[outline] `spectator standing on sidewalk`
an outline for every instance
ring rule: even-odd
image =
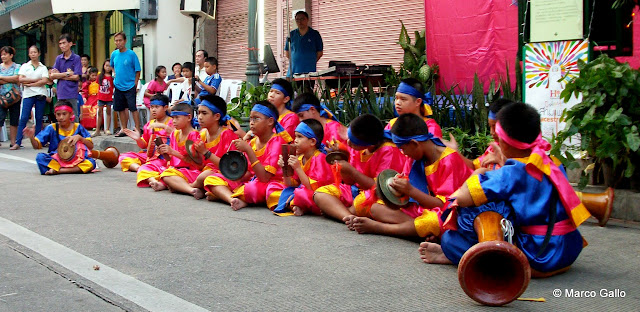
[[[117,136],[122,137],[127,136],[123,130],[128,126],[129,111],[131,110],[135,125],[134,131],[140,133],[140,122],[139,113],[136,107],[136,87],[140,78],[141,68],[137,55],[131,50],[126,48],[126,36],[122,31],[114,35],[116,50],[112,52],[110,59],[112,67],[114,71],[114,86],[113,101],[114,111],[118,112],[120,117],[121,129]]]
[[[82,111],[78,109],[79,81],[81,78],[82,72],[81,57],[71,51],[71,47],[73,46],[73,38],[68,34],[62,34],[59,38],[59,47],[62,52],[56,59],[49,78],[52,80],[58,80],[57,85],[57,100],[66,100],[70,103],[78,119],[74,119],[79,122],[82,118]]]
[[[205,65],[205,61],[208,57],[208,52],[204,50],[198,50],[195,55],[195,59],[196,63],[195,70],[193,74],[194,77],[199,78],[195,81],[203,81],[209,76],[206,72]]]
[[[35,106],[35,136],[43,129],[43,116],[45,111],[47,91],[45,86],[49,80],[49,72],[46,66],[40,62],[40,51],[37,46],[33,45],[28,49],[28,54],[30,61],[25,63],[20,67],[19,74],[19,81],[24,87],[22,97],[23,95],[22,109],[17,136],[16,143],[11,149],[15,150],[20,148],[22,142],[23,136],[22,132],[26,126],[30,116],[32,108]]]
[[[15,54],[15,49],[10,46],[3,46],[0,50],[0,57],[2,61],[0,65],[0,94],[4,95],[11,91],[15,94],[20,95],[20,90],[18,85],[18,74],[20,66],[12,61]],[[12,148],[15,143],[19,121],[20,109],[20,100],[16,102],[6,103],[0,103],[0,128],[4,125],[7,114],[10,118],[10,145]]]

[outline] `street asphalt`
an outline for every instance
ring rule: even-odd
[[[417,252],[418,242],[390,237],[356,234],[340,223],[316,216],[277,217],[263,207],[251,207],[233,212],[227,205],[198,200],[189,196],[136,188],[134,174],[101,167],[99,172],[83,175],[40,176],[34,161],[36,152],[29,147],[11,152],[4,141],[0,153],[0,311],[184,311],[188,310],[233,311],[450,311],[489,310],[468,298],[460,288],[455,267],[450,265],[428,265],[421,262]],[[509,310],[528,311],[637,311],[640,304],[640,228],[614,223],[603,229],[589,222],[579,228],[589,244],[567,273],[547,279],[532,280],[523,297],[544,298],[546,302],[515,301],[507,306]]]

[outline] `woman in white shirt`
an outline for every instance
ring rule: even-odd
[[[23,98],[21,116],[15,145],[10,149],[19,149],[23,136],[23,131],[30,117],[32,108],[35,106],[35,132],[36,136],[43,129],[43,116],[46,104],[46,99],[47,91],[45,86],[49,80],[48,68],[40,62],[39,59],[41,54],[39,49],[34,45],[29,48],[28,53],[30,61],[21,66],[18,74],[20,83],[24,88],[22,95]]]

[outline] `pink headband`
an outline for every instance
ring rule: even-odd
[[[61,105],[56,107],[55,106],[54,113],[63,110],[61,111],[66,111],[70,113],[71,115],[71,119],[69,119],[73,122],[75,120],[75,116],[73,112],[73,109],[69,106],[65,105]]]
[[[545,151],[550,150],[551,146],[547,141],[542,138],[541,133],[538,136],[533,142],[529,143],[525,143],[512,138],[507,134],[501,126],[500,122],[496,122],[495,131],[499,138],[509,145],[515,148],[524,150],[527,149],[531,149],[537,147]]]

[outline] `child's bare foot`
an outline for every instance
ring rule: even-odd
[[[379,226],[381,223],[379,222],[366,217],[354,217],[352,220],[352,226],[356,232],[357,231],[360,234],[375,233],[379,233],[380,231],[378,230]]]
[[[421,258],[423,262],[427,263],[436,264],[453,264],[445,255],[442,250],[441,245],[435,243],[427,242],[422,242],[418,250],[420,254],[420,258]]]
[[[208,201],[212,201],[212,202],[217,200],[217,195],[216,197],[213,193],[209,192],[206,192],[205,194],[206,198]]]
[[[247,204],[246,202],[242,200],[237,198],[233,198],[230,202],[231,208],[236,211],[241,209],[247,206]]]
[[[49,170],[45,172],[45,175],[55,175],[59,174],[59,172],[53,169],[49,169]]]
[[[300,216],[304,215],[304,210],[301,208],[297,206],[292,206],[291,209],[295,216]]]
[[[205,197],[204,192],[204,191],[198,188],[194,188],[191,192],[195,199],[199,200]]]
[[[153,181],[149,182],[149,184],[154,191],[159,191],[166,190],[167,188],[167,186],[162,183],[158,181]]]
[[[354,215],[351,215],[344,217],[342,220],[346,225],[348,229],[354,231],[355,229],[353,226],[353,219],[357,217]]]

